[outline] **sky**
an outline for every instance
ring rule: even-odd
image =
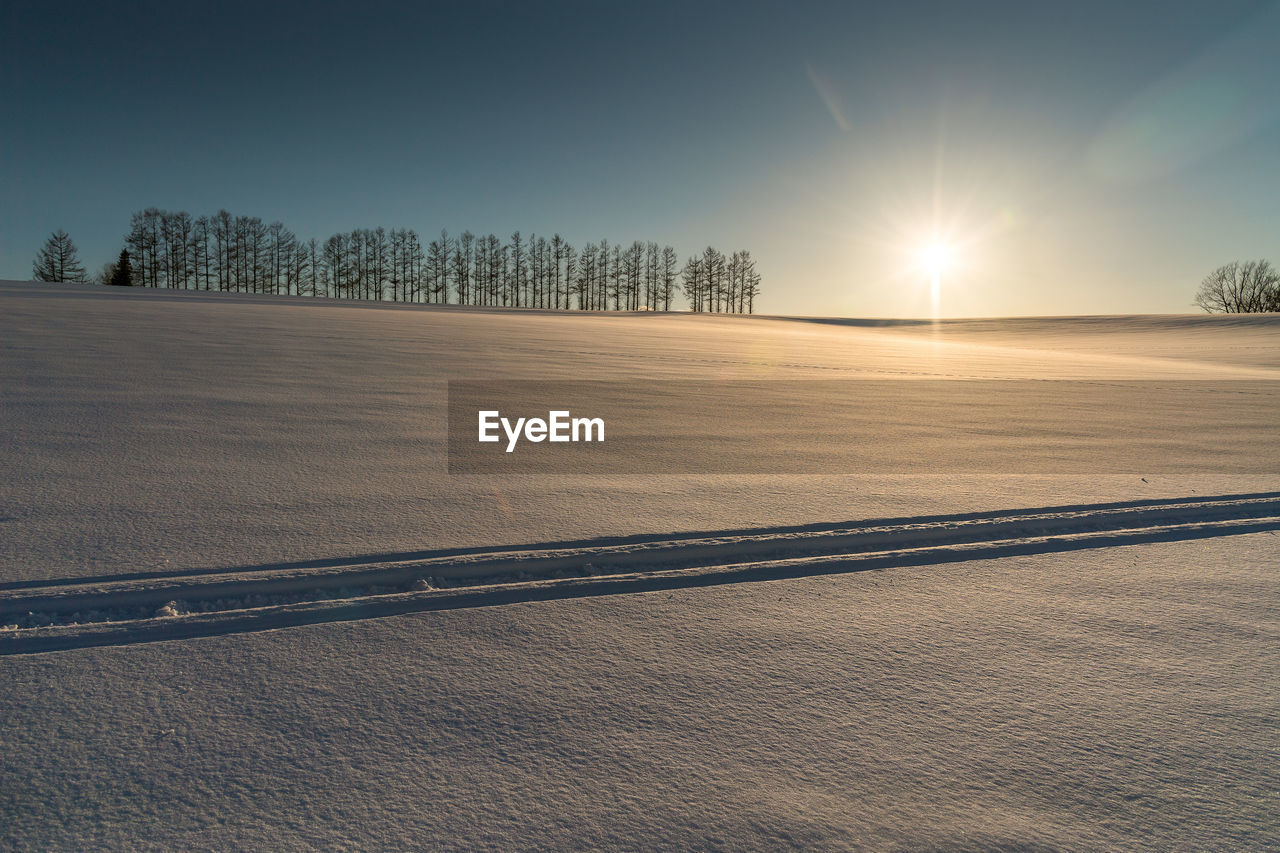
[[[1280,2],[1086,3],[542,2],[512,3],[72,3],[7,0],[0,11],[0,279],[28,279],[36,250],[55,228],[69,231],[91,272],[118,254],[132,212],[148,207],[212,214],[219,209],[283,222],[303,238],[380,225],[438,232],[561,234],[571,242],[654,240],[689,254],[708,246],[751,250],[763,279],[758,312],[792,315],[927,316],[933,309],[921,248],[942,243],[949,259],[939,278],[940,312],[952,316],[1189,312],[1199,279],[1229,260],[1280,256]]]

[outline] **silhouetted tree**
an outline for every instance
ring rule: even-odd
[[[78,258],[77,250],[69,235],[60,229],[52,234],[38,252],[33,263],[33,279],[38,281],[53,282],[73,282],[82,283],[87,281],[85,270]]]
[[[1266,259],[1241,263],[1233,261],[1216,269],[1202,281],[1194,301],[1196,305],[1210,313],[1251,313],[1280,311],[1280,275]]]
[[[707,247],[703,253],[703,271],[708,311],[721,311],[725,295],[726,268],[724,255],[713,247]]]
[[[689,259],[681,270],[675,248],[651,242],[611,243],[606,238],[577,250],[557,233],[551,239],[515,231],[507,243],[493,234],[478,237],[468,232],[453,240],[445,230],[425,248],[413,229],[359,229],[333,235],[323,242],[300,240],[280,222],[265,224],[257,217],[233,216],[224,209],[209,217],[149,208],[133,214],[125,241],[130,262],[131,283],[146,286],[415,302],[447,302],[454,296],[460,304],[497,305],[561,309],[575,306],[580,310],[670,310],[678,284],[693,311],[751,312],[761,280],[746,249],[727,257],[712,246]],[[44,252],[36,262],[37,273],[84,281],[80,266],[59,274],[54,264],[41,262]],[[1241,267],[1249,275],[1275,275],[1263,261]],[[109,279],[118,264],[107,264],[99,278]],[[50,241],[55,246],[70,238],[60,231]]]
[[[210,243],[212,232],[211,223],[208,217],[202,216],[194,221],[191,244],[192,255],[195,271],[196,287],[205,290],[212,290],[214,262],[210,255],[212,248]]]
[[[608,262],[609,278],[609,290],[608,295],[612,297],[614,310],[621,310],[625,294],[624,251],[620,244],[613,244]]]
[[[752,264],[748,274],[746,296],[746,312],[749,314],[754,312],[754,300],[758,296],[760,291],[761,277]]]
[[[704,310],[704,295],[706,287],[703,261],[701,256],[693,256],[687,260],[681,274],[683,292],[691,310],[695,312],[700,312]]]
[[[464,231],[454,243],[453,264],[453,278],[458,304],[468,304],[471,298],[473,258],[475,239],[474,235],[469,231]]]
[[[326,294],[321,292],[321,258],[319,244],[315,238],[310,238],[304,246],[299,248],[305,253],[305,275],[308,286],[308,295],[318,297]]]
[[[439,240],[433,240],[427,247],[427,257],[428,302],[447,302],[449,287],[450,268],[451,260],[450,254],[451,240],[446,231],[442,229]]]
[[[660,297],[664,311],[670,311],[677,276],[676,267],[678,263],[678,256],[676,250],[670,246],[663,247],[660,278]]]
[[[129,286],[133,285],[131,263],[129,253],[127,249],[122,249],[112,271],[111,277],[107,283],[116,286]]]
[[[104,263],[97,274],[91,277],[90,282],[101,285],[110,285],[118,265],[117,260],[112,260]]]
[[[126,246],[130,251],[135,285],[146,287],[156,287],[160,272],[159,253],[160,241],[159,210],[154,207],[133,214],[129,233],[126,239]]]
[[[525,253],[521,233],[517,230],[511,235],[510,252],[511,274],[514,280],[511,290],[511,299],[509,304],[520,307],[525,263]],[[504,305],[509,303],[504,300]]]
[[[592,295],[594,291],[597,266],[597,249],[594,243],[588,243],[581,251],[578,256],[576,274],[574,281],[574,291],[577,297],[579,310],[589,310],[591,306]]]
[[[611,247],[607,239],[602,239],[598,242],[597,259],[596,292],[592,301],[592,310],[608,310],[609,290]]]

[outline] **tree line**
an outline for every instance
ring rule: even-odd
[[[323,241],[299,238],[280,222],[265,223],[258,217],[232,215],[224,209],[209,217],[149,208],[133,214],[120,258],[102,268],[98,282],[152,287],[406,302],[592,310],[670,310],[677,295],[694,311],[752,313],[762,280],[747,249],[726,255],[712,246],[680,263],[676,249],[653,242],[611,243],[606,239],[575,248],[558,234],[548,237],[516,231],[505,240],[493,234],[476,235],[466,231],[455,237],[444,231],[426,244],[412,228],[360,229],[333,235]],[[59,230],[44,244],[33,265],[34,278],[45,281],[88,281],[69,236]]]

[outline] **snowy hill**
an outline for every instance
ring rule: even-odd
[[[1280,474],[1270,386],[1280,378],[1280,315],[1069,317],[902,322],[489,310],[2,282],[0,295],[0,663],[0,847],[620,848],[1256,849],[1277,845],[1280,731],[1274,712],[1280,644]],[[446,422],[448,380],[824,380],[778,383],[785,413],[819,405],[830,380],[1071,380],[1106,387],[1204,388],[1158,419],[1175,459],[1124,467],[958,470],[955,445],[931,440],[938,457],[910,471],[744,474],[449,475]],[[1079,441],[1120,459],[1150,421],[1072,425]],[[990,382],[976,382],[929,426],[938,435],[974,427]],[[1187,441],[1237,390],[1235,431]],[[1228,464],[1256,445],[1255,465]]]

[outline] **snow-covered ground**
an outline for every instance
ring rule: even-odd
[[[1261,442],[1255,473],[1216,473],[1212,451],[1182,447],[1187,473],[974,474],[948,468],[907,474],[775,476],[722,475],[450,476],[445,468],[447,379],[1057,379],[1204,383],[1207,407],[1225,382],[1280,380],[1280,317],[1131,317],[970,320],[930,324],[668,315],[586,315],[313,302],[309,300],[0,283],[0,602],[73,600],[48,626],[0,632],[0,844],[21,849],[112,847],[776,848],[1251,849],[1280,845],[1280,594],[1276,499],[1280,441]],[[1172,436],[1196,427],[1199,412],[1189,410],[1165,424]],[[157,615],[163,593],[193,615]],[[483,586],[452,586],[481,562]],[[35,654],[31,636],[63,638]]]

